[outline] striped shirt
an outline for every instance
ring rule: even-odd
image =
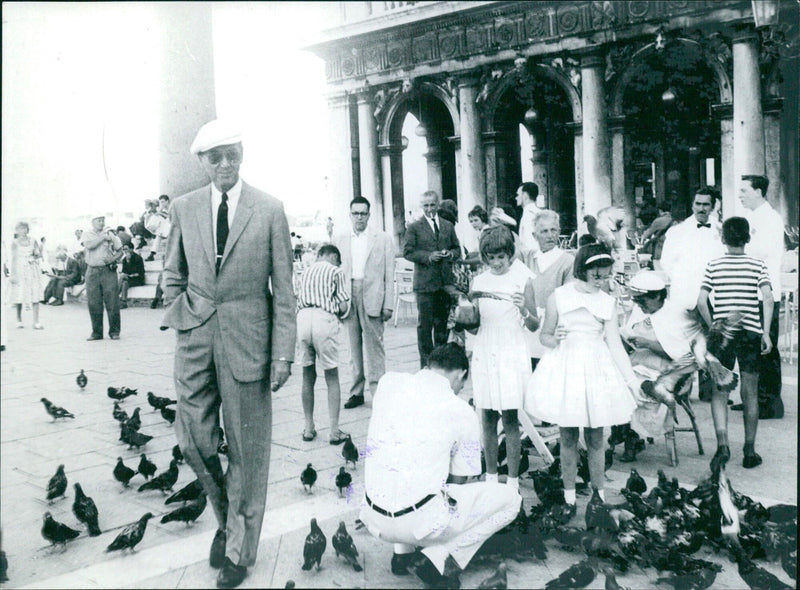
[[[759,311],[759,291],[762,286],[770,286],[769,275],[764,261],[742,254],[728,254],[707,263],[701,289],[713,294],[713,311],[714,319],[723,318],[738,310],[743,314],[742,328],[760,335],[763,334]]]
[[[344,274],[340,268],[324,260],[318,260],[306,269],[301,276],[297,296],[297,310],[312,307],[319,307],[333,314],[339,315],[339,303],[350,299],[349,291],[346,286]]]

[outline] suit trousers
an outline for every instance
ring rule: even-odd
[[[351,312],[347,319],[351,356],[351,372],[353,380],[349,395],[364,396],[366,378],[368,374],[370,391],[374,397],[378,381],[385,372],[385,353],[383,341],[384,323],[381,317],[368,317],[364,304],[363,280],[353,280],[351,295]],[[368,368],[365,376],[365,355]]]
[[[268,377],[254,382],[238,382],[233,375],[223,346],[219,316],[215,313],[203,324],[190,330],[178,331],[175,360],[175,386],[178,399],[176,429],[179,444],[186,460],[195,472],[202,485],[214,510],[220,528],[226,531],[226,555],[234,564],[249,567],[255,563],[266,502],[272,426],[271,397]],[[224,475],[217,451],[220,404],[228,449],[228,467]]]
[[[769,329],[769,334],[773,347],[769,354],[759,357],[758,368],[759,379],[758,388],[759,415],[763,418],[782,418],[784,414],[784,407],[781,397],[782,382],[781,367],[781,359],[778,345],[779,331],[780,301],[775,300],[772,319]],[[760,310],[763,320],[763,304],[760,302]]]
[[[120,304],[118,294],[117,272],[105,266],[88,266],[85,279],[88,306],[92,327],[92,335],[103,337],[103,308],[107,312],[109,324],[109,335],[119,335],[121,329],[120,312]]]
[[[422,552],[442,574],[446,558],[451,555],[461,569],[465,569],[474,555],[486,540],[513,521],[519,513],[522,499],[517,490],[505,484],[490,482],[476,482],[460,485],[448,485],[448,495],[457,503],[451,508],[442,496],[433,499],[416,511],[394,518],[377,513],[366,502],[362,506],[359,516],[374,537],[394,544],[394,553],[405,554],[414,552],[416,546],[423,546]]]
[[[64,292],[66,287],[71,287],[75,283],[69,282],[66,278],[60,277],[52,277],[48,283],[44,291],[43,301],[48,302],[50,298],[54,298],[58,301],[63,302]]]
[[[417,337],[421,368],[425,368],[427,364],[427,359],[434,347],[446,344],[448,336],[447,329],[447,323],[451,302],[451,297],[445,290],[441,289],[433,292],[416,292],[418,315]]]

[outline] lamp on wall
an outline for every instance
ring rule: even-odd
[[[416,127],[414,131],[415,135],[421,137],[425,137],[427,134],[427,130],[423,123],[423,118],[421,104],[421,92],[418,98],[419,114],[419,118],[420,122]]]
[[[539,113],[535,108],[531,107],[524,114],[523,123],[531,138],[531,147],[532,151],[537,151],[538,148],[537,135],[536,131],[539,123]]]
[[[662,102],[666,105],[671,106],[675,101],[677,97],[676,91],[670,86],[663,92],[661,96]]]
[[[778,24],[779,16],[780,4],[779,0],[751,0],[752,9],[754,21],[757,28],[773,26]]]

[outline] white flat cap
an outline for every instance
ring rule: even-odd
[[[662,278],[654,271],[642,271],[631,277],[629,284],[629,288],[633,291],[637,293],[655,292],[660,291],[666,288],[666,284]]]
[[[106,213],[96,212],[92,214],[91,220],[98,219],[96,218],[101,218],[105,219],[106,215]]]
[[[190,148],[190,153],[194,155],[204,152],[219,146],[234,144],[241,142],[241,132],[239,128],[229,121],[218,119],[207,123],[200,128]]]

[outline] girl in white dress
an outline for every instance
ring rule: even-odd
[[[11,245],[10,292],[10,302],[16,306],[17,328],[23,328],[22,315],[22,305],[31,305],[33,313],[33,328],[39,330],[44,328],[39,322],[39,302],[42,298],[41,273],[41,261],[42,257],[39,242],[29,237],[29,225],[25,222],[19,222],[15,228],[15,237]]]
[[[499,225],[486,231],[481,236],[479,247],[482,259],[487,268],[473,279],[471,293],[480,313],[480,326],[475,340],[471,364],[474,405],[480,410],[487,475],[487,481],[497,481],[498,453],[498,440],[497,423],[501,416],[506,439],[508,474],[507,483],[518,488],[520,453],[520,433],[517,412],[521,409],[526,385],[530,376],[530,361],[526,349],[525,330],[535,330],[539,324],[533,292],[533,275],[525,265],[517,260],[512,263],[514,240],[510,230]]]
[[[525,396],[525,409],[539,419],[560,425],[561,468],[566,501],[571,511],[575,510],[575,482],[577,467],[579,427],[583,427],[588,453],[591,482],[603,498],[604,469],[603,429],[607,426],[628,423],[637,406],[632,390],[638,390],[642,382],[634,373],[620,340],[615,298],[600,290],[610,277],[614,260],[602,244],[591,244],[581,248],[576,255],[573,272],[577,280],[557,288],[547,301],[544,322],[540,339],[546,351],[531,378]]]

